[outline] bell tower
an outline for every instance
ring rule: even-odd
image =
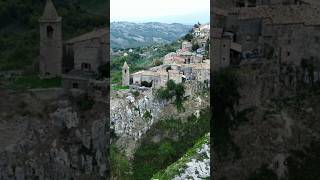
[[[129,86],[130,82],[129,66],[128,65],[125,61],[124,64],[122,68],[122,85],[125,86]]]
[[[53,0],[47,0],[42,17],[39,19],[40,31],[40,56],[39,69],[41,75],[50,76],[58,76],[62,74],[62,64],[63,52],[62,33],[62,29],[61,24],[62,18],[58,16],[57,12],[52,1]]]

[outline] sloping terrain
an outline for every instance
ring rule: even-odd
[[[196,144],[191,148],[190,148],[184,156],[174,163],[166,168],[166,170],[158,172],[158,173],[154,175],[152,179],[155,180],[166,180],[170,179],[177,180],[184,180],[189,178],[196,179],[210,179],[210,144],[209,146],[210,140],[210,133],[209,133],[205,135],[205,136],[198,140]]]

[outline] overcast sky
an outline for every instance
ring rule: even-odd
[[[175,23],[194,24],[198,22],[203,23],[209,22],[210,18],[210,0],[110,0],[111,8],[111,22],[118,21],[143,22],[156,22]]]

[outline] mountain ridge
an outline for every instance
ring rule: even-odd
[[[118,49],[132,48],[151,45],[154,44],[167,44],[172,42],[180,38],[186,34],[191,30],[192,26],[190,25],[186,25],[178,23],[168,23],[152,22],[140,23],[124,21],[120,21],[116,22],[111,22],[110,31],[110,38],[111,48]]]

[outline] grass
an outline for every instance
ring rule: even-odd
[[[127,158],[123,155],[121,153],[117,148],[115,145],[111,145],[110,152],[111,170],[112,177],[121,177],[122,180],[129,180],[130,178],[130,174],[131,170],[130,167],[130,163]]]
[[[58,77],[54,78],[47,79],[43,79],[36,75],[26,75],[24,76],[19,76],[9,79],[2,78],[1,80],[2,84],[0,84],[0,86],[1,86],[6,89],[19,90],[29,89],[42,88],[46,88],[61,87],[61,78]]]
[[[129,89],[129,86],[115,85],[113,85],[112,88],[112,90],[125,90]]]

